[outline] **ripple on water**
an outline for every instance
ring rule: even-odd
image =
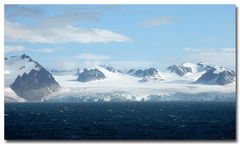
[[[168,117],[173,118],[177,117],[176,116],[171,114],[168,114]]]
[[[187,126],[183,124],[184,125],[180,125],[181,128],[185,128]]]
[[[112,106],[109,104],[101,104],[101,108],[98,104],[80,104],[76,105],[70,104],[40,104],[35,105],[31,104],[17,105],[8,105],[7,109],[5,109],[5,125],[7,138],[17,139],[21,135],[22,139],[38,139],[42,136],[42,139],[47,139],[51,136],[53,139],[62,138],[73,138],[80,139],[85,138],[91,140],[94,138],[102,139],[100,138],[109,138],[113,140],[116,138],[124,139],[131,138],[161,139],[172,138],[171,140],[177,140],[181,139],[188,140],[192,140],[198,138],[207,140],[211,138],[219,139],[223,138],[228,139],[235,140],[235,104],[234,106],[226,104],[212,103],[189,103],[185,104],[167,103],[160,103],[155,105],[148,103],[133,105],[128,103],[124,104],[113,103]],[[212,105],[216,105],[218,108],[214,109]],[[17,111],[12,110],[17,107]],[[173,108],[168,107],[172,104]],[[18,133],[20,129],[22,133]],[[184,108],[188,105],[189,108]],[[133,110],[136,112],[131,112]]]

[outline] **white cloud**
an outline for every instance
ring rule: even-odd
[[[85,60],[66,58],[62,58],[58,59],[55,59],[51,64],[50,62],[48,67],[51,69],[69,70],[75,70],[78,68],[82,69],[85,68],[92,68],[96,66],[98,66],[104,64],[110,65],[116,68],[123,70],[127,70],[133,68],[138,68],[142,69],[143,68],[147,68],[151,67],[156,66],[156,63],[148,61],[111,61],[105,61],[89,60]]]
[[[75,58],[87,60],[105,60],[109,59],[109,57],[105,55],[101,55],[90,53],[82,53],[82,54],[75,56]]]
[[[186,58],[189,60],[196,62],[203,62],[208,63],[214,65],[218,65],[230,68],[234,68],[235,66],[235,60],[236,62],[235,55],[235,48],[230,48],[212,49],[197,49],[185,48],[184,51],[186,51],[188,55]]]
[[[158,18],[147,20],[146,20],[142,23],[144,26],[155,27],[153,26],[158,26],[164,24],[171,24],[173,21],[173,19],[169,17],[158,17]]]
[[[195,49],[191,48],[184,48],[184,51],[191,52],[200,52],[201,50],[202,49],[193,48]]]
[[[51,53],[55,51],[53,48],[35,48],[31,50],[33,50],[33,51],[45,53]]]
[[[26,49],[22,46],[6,45],[4,49],[5,54],[6,53],[13,52],[20,52],[25,50]]]
[[[233,48],[222,48],[221,50],[224,52],[230,52],[235,53],[235,49]]]
[[[6,20],[5,21],[5,39],[11,41],[21,41],[35,43],[51,43],[53,44],[60,43],[76,42],[81,43],[101,43],[118,42],[122,42],[129,41],[129,38],[121,34],[112,32],[112,31],[105,29],[92,28],[90,29],[85,29],[72,26],[71,25],[63,27],[55,27],[38,29],[29,27],[23,25],[12,23]]]
[[[31,18],[37,18],[42,17],[40,16],[44,13],[41,10],[35,7],[26,7],[22,5],[6,5],[5,8],[6,17],[21,18],[27,17],[28,19]]]
[[[108,60],[111,58],[105,55],[96,54],[92,53],[82,53],[80,54],[75,56],[69,57],[60,57],[53,59],[53,62],[49,64],[49,67],[52,69],[70,70],[73,70],[78,68],[82,69],[83,68],[89,68],[103,64]]]
[[[39,9],[38,7],[34,6],[26,6],[28,7],[21,5],[6,5],[5,8],[6,17],[8,18],[15,19],[17,18],[22,19],[26,18],[29,20],[33,20],[34,24],[35,24],[47,27],[54,26],[61,26],[69,24],[79,23],[86,22],[97,22],[101,20],[101,17],[110,13],[112,14],[114,12],[120,8],[122,6],[110,5],[102,5],[104,6],[98,5],[89,7],[83,6],[78,6],[74,7],[70,6],[72,8],[66,8],[69,6],[65,6],[66,9],[64,9],[60,12],[53,14],[49,15],[45,13],[43,9]]]
[[[156,63],[151,61],[132,60],[116,61],[112,60],[109,56],[91,53],[83,53],[78,55],[70,57],[59,57],[53,60],[51,64],[50,62],[48,67],[52,69],[57,68],[55,69],[69,70],[73,70],[79,68],[81,69],[86,68],[90,68],[101,65],[105,64],[113,66],[113,67],[125,70],[133,68],[146,68],[156,66]]]
[[[74,58],[66,57],[64,58],[57,58],[52,61],[53,62],[48,63],[48,68],[51,69],[68,70],[76,70],[78,68],[82,69],[85,68],[89,68],[99,65],[104,64],[100,61],[94,60],[83,60]]]
[[[100,20],[100,16],[104,15],[103,14],[102,12],[95,12],[77,11],[71,12],[65,12],[58,15],[51,16],[47,17],[46,18],[42,20],[41,24],[48,27],[51,26],[61,26],[65,25],[70,24],[81,22],[95,22]]]
[[[31,48],[25,48],[27,47],[16,45],[18,46],[14,45],[6,45],[4,49],[5,54],[6,53],[15,52],[21,52],[25,50],[26,51],[31,51],[35,52],[48,53],[54,52],[56,50],[53,48],[33,48],[29,49]]]
[[[69,59],[57,59],[52,62],[54,63],[48,63],[49,67],[48,65],[49,69],[53,69],[66,70],[74,70],[78,68],[80,65],[81,67],[81,63],[75,60]]]

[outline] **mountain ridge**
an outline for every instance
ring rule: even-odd
[[[4,73],[5,79],[5,89],[11,88],[14,92],[10,90],[5,92],[6,100],[11,101],[32,101],[41,101],[46,97],[60,93],[65,91],[64,89],[69,87],[71,89],[72,86],[82,90],[88,88],[93,89],[97,87],[105,89],[114,88],[113,92],[103,92],[99,91],[93,95],[106,97],[106,101],[108,99],[114,98],[114,100],[131,100],[134,95],[126,93],[127,89],[134,87],[133,92],[136,91],[142,92],[142,88],[150,90],[146,96],[159,94],[154,92],[155,90],[161,92],[166,90],[170,92],[177,86],[176,93],[183,90],[185,84],[190,89],[197,87],[201,89],[205,87],[210,87],[212,85],[229,87],[230,84],[234,84],[236,80],[236,73],[225,68],[217,66],[212,66],[202,63],[195,63],[197,64],[188,63],[176,64],[174,68],[182,70],[180,75],[173,71],[166,70],[162,71],[154,67],[142,69],[129,69],[126,73],[109,65],[101,65],[93,67],[68,71],[58,70],[48,71],[37,62],[33,60],[26,54],[19,56],[13,56],[4,58],[5,62],[5,69]],[[118,91],[124,86],[126,90]],[[109,94],[113,96],[113,97],[106,96]],[[185,67],[190,68],[184,70]],[[85,95],[85,93],[81,93],[81,95]],[[151,91],[153,88],[153,94]],[[86,98],[90,100],[92,98]],[[156,89],[161,89],[161,91]]]

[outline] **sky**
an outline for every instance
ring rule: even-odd
[[[202,62],[213,65],[223,66],[231,69],[235,69],[236,34],[236,9],[235,5],[5,5],[4,50],[5,56],[19,55],[26,54],[45,67],[49,69],[57,69],[68,70],[102,64],[107,64],[122,69],[155,67],[164,70],[167,66],[187,62],[197,63]]]

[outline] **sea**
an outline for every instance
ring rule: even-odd
[[[8,140],[236,140],[236,102],[96,102],[68,103],[46,103],[40,102],[38,103],[5,103],[5,139]]]

